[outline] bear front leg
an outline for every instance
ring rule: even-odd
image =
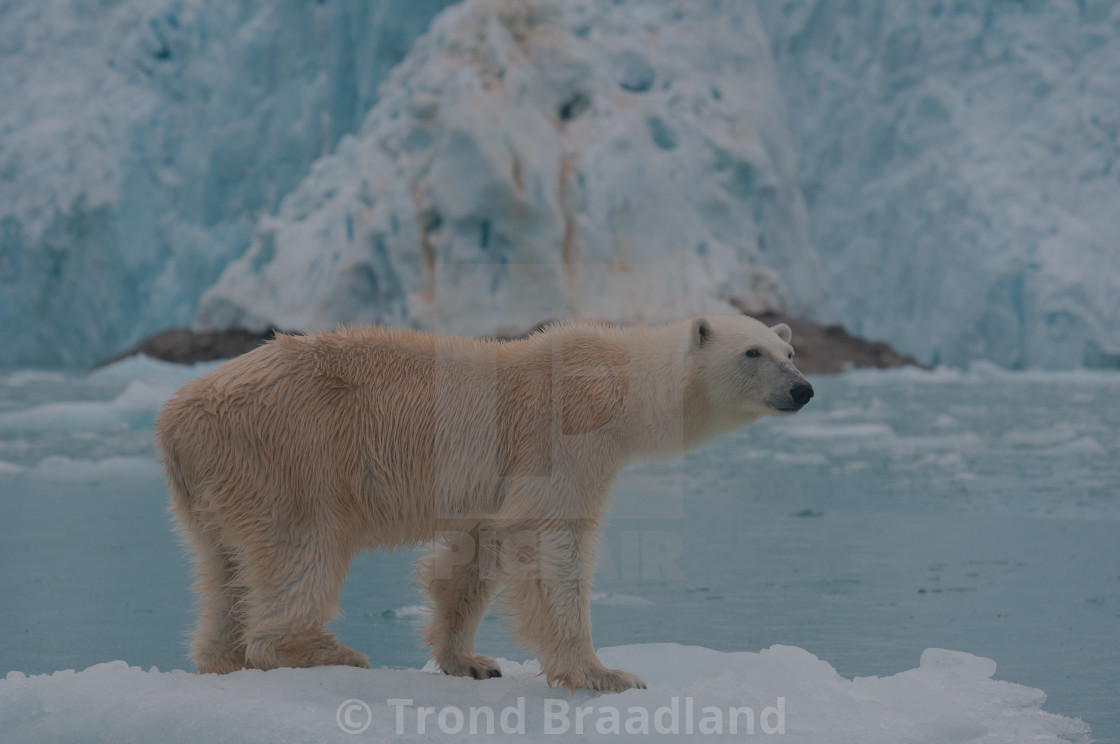
[[[432,656],[445,674],[483,679],[503,676],[494,658],[474,653],[474,640],[479,625],[500,586],[497,577],[492,547],[479,543],[478,529],[442,540],[418,565],[419,581],[430,598],[432,615],[430,622],[422,630],[424,644],[432,648]]]
[[[550,685],[614,692],[636,688],[645,689],[645,684],[638,676],[624,671],[608,669],[598,659],[592,644],[590,610],[591,579],[598,538],[598,524],[576,521],[562,527],[522,532],[506,539],[519,544],[513,549],[503,544],[503,565],[511,569],[507,591],[518,622],[518,636],[523,643],[540,650],[542,671]]]

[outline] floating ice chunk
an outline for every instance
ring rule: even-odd
[[[828,460],[823,454],[813,452],[801,453],[778,452],[773,455],[773,461],[786,464],[799,465],[819,466],[827,464]]]
[[[45,430],[109,430],[117,428],[145,429],[153,426],[156,415],[163,404],[183,383],[216,367],[220,361],[186,366],[136,356],[90,373],[89,380],[103,382],[126,382],[125,388],[111,401],[79,401],[50,403],[0,414],[0,430],[40,431]]]
[[[966,377],[967,373],[959,369],[942,366],[938,366],[933,369],[924,369],[917,367],[903,367],[892,369],[877,369],[869,368],[848,370],[842,373],[850,379],[854,385],[879,385],[886,378],[911,382],[928,383],[943,383],[960,381]]]
[[[11,476],[16,475],[23,472],[24,468],[17,464],[5,461],[0,461],[0,477]]]
[[[886,407],[882,400],[876,398],[870,404],[862,406],[843,404],[839,404],[825,411],[815,411],[810,414],[815,419],[848,421],[873,418],[886,413]]]
[[[27,431],[58,430],[109,430],[117,428],[149,428],[154,421],[155,413],[165,400],[172,394],[173,390],[159,389],[140,381],[133,381],[113,402],[81,401],[44,404],[27,409],[0,414],[0,429]]]
[[[1072,424],[1064,423],[1059,423],[1052,426],[1040,428],[1020,428],[1012,429],[1004,433],[1002,437],[1003,442],[1013,446],[1036,447],[1049,447],[1072,440],[1076,436],[1077,430]]]
[[[955,453],[940,454],[932,453],[923,457],[915,464],[919,466],[928,466],[960,472],[965,470],[965,460],[960,454]]]
[[[1049,451],[1058,454],[1082,455],[1085,456],[1098,456],[1107,454],[1108,450],[1095,439],[1091,437],[1086,436],[1067,443],[1062,444]]]
[[[983,444],[984,440],[974,432],[962,432],[957,434],[935,435],[921,435],[898,437],[888,443],[889,448],[897,452],[918,452],[933,449],[945,449],[961,451],[975,451],[977,447]]]
[[[932,648],[924,651],[920,659],[919,671],[934,673],[949,674],[968,679],[983,679],[990,678],[996,673],[997,663],[993,660],[962,652]]]
[[[151,358],[143,354],[137,354],[91,371],[88,376],[90,380],[113,380],[126,381],[141,380],[149,382],[167,382],[175,380],[184,381],[200,375],[222,362],[203,362],[192,365],[185,365]]]
[[[0,414],[0,429],[20,431],[64,430],[105,430],[129,426],[125,412],[111,402],[77,401],[71,402],[45,404],[27,409],[8,412]]]
[[[845,439],[862,438],[886,438],[895,436],[895,432],[889,425],[876,423],[840,425],[818,424],[805,423],[793,425],[780,429],[785,436],[810,439],[824,439],[840,441]]]
[[[1018,428],[1007,431],[1002,438],[1003,442],[1015,448],[1032,448],[1040,454],[1065,454],[1095,456],[1105,454],[1108,450],[1091,436],[1077,436],[1081,432],[1072,424],[1060,423],[1046,428],[1028,429]]]
[[[142,457],[113,457],[95,461],[91,460],[73,459],[62,456],[50,456],[25,472],[24,477],[39,481],[88,482],[138,481],[159,480],[163,477],[159,463],[153,459]]]
[[[649,606],[655,604],[651,601],[639,596],[623,594],[617,594],[605,592],[593,592],[590,597],[591,603],[599,605],[628,606]]]
[[[36,370],[23,370],[0,377],[0,384],[15,387],[23,387],[31,384],[48,383],[60,384],[66,382],[69,378],[64,373]]]
[[[999,365],[984,359],[979,359],[971,362],[968,366],[968,374],[972,377],[980,379],[998,379],[1006,375],[1008,371]]]

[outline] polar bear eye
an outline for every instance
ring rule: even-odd
[[[761,356],[760,350],[756,349],[750,349],[745,352],[746,356],[750,358],[757,358]]]

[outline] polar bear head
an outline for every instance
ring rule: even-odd
[[[694,380],[698,380],[713,412],[726,423],[744,425],[762,416],[786,415],[799,411],[813,396],[813,388],[793,363],[792,331],[785,323],[769,327],[755,319],[739,315],[714,315],[695,319],[691,323],[690,345],[694,360]]]

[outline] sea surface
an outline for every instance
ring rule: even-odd
[[[997,661],[996,677],[1046,691],[1045,710],[1086,720],[1100,743],[1120,740],[1120,375],[1089,373],[1009,373],[979,364],[970,370],[855,372],[812,379],[818,395],[803,412],[723,437],[682,458],[634,466],[620,475],[602,545],[591,609],[597,647],[673,641],[727,651],[756,651],[779,643],[808,649],[845,676],[884,676],[915,667],[927,647],[964,651]],[[43,673],[119,659],[144,667],[192,669],[184,644],[193,616],[188,563],[175,539],[152,439],[152,422],[160,404],[183,380],[207,370],[134,359],[86,376],[30,371],[0,376],[0,672]],[[416,632],[425,615],[412,572],[414,553],[366,554],[355,562],[342,596],[343,616],[331,626],[345,642],[368,654],[374,667],[419,668],[426,660]],[[506,635],[500,605],[479,629],[478,651],[512,659],[527,658]]]

